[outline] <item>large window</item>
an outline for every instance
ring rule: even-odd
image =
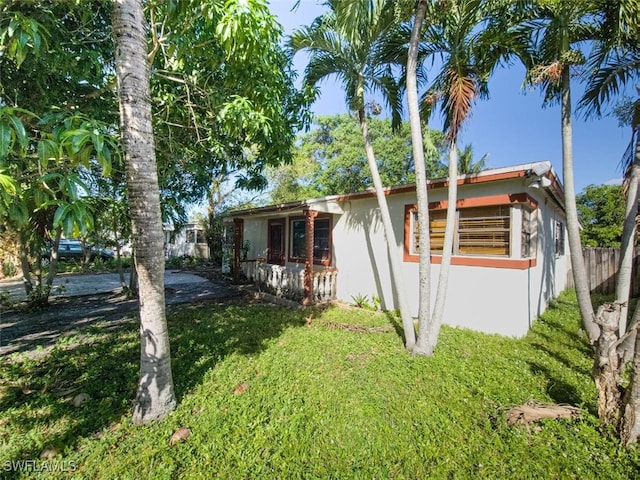
[[[456,212],[453,251],[455,255],[477,255],[508,256],[510,243],[510,206],[499,206],[481,207],[461,209]],[[431,253],[442,254],[446,224],[446,210],[441,210],[429,212],[430,242]],[[411,218],[411,230],[413,234],[411,249],[411,253],[419,254],[418,242],[419,238],[417,216],[417,211],[413,210]]]
[[[315,264],[327,265],[331,265],[331,218],[327,216],[316,218],[314,224],[313,258]],[[305,245],[306,241],[305,228],[305,218],[295,218],[290,220],[290,251],[289,260],[293,262],[304,262],[306,258],[306,250]]]
[[[454,264],[499,266],[507,268],[525,268],[535,264],[537,245],[537,203],[525,194],[511,194],[502,196],[464,200],[460,200],[455,216],[453,246]],[[446,221],[446,208],[444,202],[430,204],[429,220],[430,248],[433,262],[438,263],[443,250]],[[405,208],[405,261],[416,261],[419,257],[419,237],[416,207],[408,204]]]

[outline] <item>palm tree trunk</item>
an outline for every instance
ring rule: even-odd
[[[430,323],[431,269],[427,179],[419,107],[417,81],[417,58],[422,24],[425,17],[427,5],[426,0],[421,0],[417,3],[415,18],[410,40],[407,65],[407,92],[413,154],[416,178],[417,214],[419,237],[419,290],[418,329],[419,333],[427,332]],[[420,335],[412,351],[416,354],[429,354],[426,343],[427,334]]]
[[[565,207],[567,219],[567,229],[574,282],[583,325],[594,348],[594,361],[592,372],[598,394],[598,416],[604,424],[615,425],[619,423],[622,396],[619,384],[620,359],[616,351],[620,318],[620,304],[608,303],[599,307],[597,316],[594,314],[584,262],[580,237],[575,194],[572,151],[572,137],[570,83],[569,66],[564,66],[562,73],[562,95],[561,106],[562,128],[563,172],[565,191]]]
[[[442,257],[438,281],[434,310],[428,336],[428,347],[432,352],[436,347],[442,323],[448,287],[448,280],[453,250],[453,242],[456,223],[457,183],[457,179],[458,163],[457,165],[458,151],[457,140],[453,139],[449,146],[448,198],[445,233],[444,238]]]
[[[169,339],[165,314],[163,237],[154,142],[153,138],[146,44],[145,23],[141,0],[117,0],[114,5],[112,22],[115,47],[115,58],[120,106],[120,120],[131,213],[133,240],[139,284],[141,351],[140,376],[133,417],[134,422],[141,423],[161,419],[175,407],[176,402],[172,378]]]
[[[623,400],[624,408],[620,428],[620,436],[622,444],[626,446],[637,443],[640,436],[640,335],[638,331],[640,328],[640,301],[636,307],[633,319],[633,324],[635,340],[635,344],[632,367],[631,379],[627,391]]]
[[[616,288],[616,301],[621,304],[621,315],[619,327],[619,336],[621,337],[626,333],[627,327],[628,305],[631,284],[633,260],[633,255],[635,244],[636,218],[638,211],[638,185],[640,181],[640,132],[636,132],[635,158],[632,164],[629,179],[625,212],[625,221],[621,241],[621,256]]]
[[[587,280],[579,231],[573,169],[571,108],[570,85],[569,66],[564,66],[562,74],[561,126],[562,138],[563,168],[563,175],[565,194],[565,205],[567,220],[567,232],[570,250],[570,256],[576,293],[583,324],[591,344],[595,343],[601,331],[595,321],[594,311],[591,302],[589,287]]]
[[[398,244],[395,235],[387,202],[369,135],[364,107],[361,107],[358,112],[368,163],[370,169],[382,220],[388,251],[393,282],[400,312],[405,336],[405,346],[408,351],[412,350],[415,344],[415,332],[413,322],[406,297],[406,290],[404,286],[404,278],[402,270],[401,261],[399,257],[397,248]]]

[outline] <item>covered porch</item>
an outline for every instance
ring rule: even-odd
[[[305,305],[327,302],[337,298],[337,282],[338,272],[333,263],[333,247],[332,240],[334,215],[343,213],[337,202],[329,205],[325,198],[321,204],[310,205],[302,202],[242,211],[232,214],[233,228],[233,255],[232,272],[235,280],[240,282],[243,278],[252,282],[262,291],[283,298],[300,302]]]
[[[242,275],[255,284],[260,290],[289,300],[305,302],[305,270],[292,268],[268,263],[262,259],[240,261]],[[314,269],[312,275],[312,282],[310,294],[313,298],[311,303],[323,303],[336,299],[337,287],[337,268],[327,267],[320,269]]]

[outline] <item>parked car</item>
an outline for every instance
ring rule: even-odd
[[[82,261],[85,257],[85,252],[81,241],[72,239],[61,239],[59,243],[58,252],[58,261]],[[89,257],[89,261],[95,261],[98,257],[104,261],[114,258],[114,253],[112,250],[104,248],[100,248],[93,246],[95,247],[90,247]],[[49,260],[49,253],[43,254],[43,260]]]

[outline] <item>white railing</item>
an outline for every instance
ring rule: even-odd
[[[241,261],[241,271],[247,279],[257,284],[258,288],[280,297],[301,301],[304,296],[304,269],[295,269],[254,260]],[[313,278],[314,298],[316,302],[327,302],[335,299],[337,290],[337,268],[326,268],[321,270],[315,270]]]

